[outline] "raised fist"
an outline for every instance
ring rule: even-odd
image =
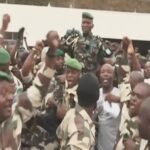
[[[6,30],[8,26],[8,24],[9,24],[11,19],[9,14],[4,14],[3,16],[2,25],[3,29],[5,29]]]
[[[127,51],[129,43],[130,43],[130,41],[128,37],[125,37],[122,39],[121,46],[124,51]]]

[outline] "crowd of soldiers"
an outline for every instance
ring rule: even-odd
[[[20,38],[24,32],[22,28],[18,33],[18,37],[15,43],[11,43],[5,44],[5,34],[11,19],[9,14],[4,14],[0,31],[0,150],[150,150],[150,61],[149,52],[146,56],[142,56],[136,48],[134,48],[132,41],[127,37],[123,38],[121,43],[114,43],[104,40],[100,37],[92,34],[92,30],[94,26],[94,18],[89,12],[82,12],[82,33],[75,29],[68,30],[64,36],[60,38],[57,31],[50,30],[46,36],[46,40],[37,41],[35,45],[31,48],[25,49],[21,46],[21,42]]]

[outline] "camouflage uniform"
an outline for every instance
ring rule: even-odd
[[[123,150],[125,149],[124,146],[123,142],[129,138],[133,138],[131,139],[134,140],[137,148],[137,150],[139,149],[141,137],[140,139],[138,129],[138,125],[137,121],[138,119],[137,117],[133,117],[133,118],[128,117],[128,119],[126,119],[124,123],[124,127],[119,135],[120,135],[118,144],[117,145],[116,150]]]
[[[118,55],[117,57],[117,61],[116,63],[118,64],[116,68],[116,71],[118,79],[118,87],[120,91],[120,97],[122,110],[121,113],[121,119],[119,129],[120,133],[124,127],[123,127],[125,123],[126,120],[128,120],[129,114],[128,115],[129,110],[128,110],[130,98],[131,98],[131,87],[129,81],[130,68],[128,64],[128,62],[125,57],[124,59],[123,57]]]
[[[49,107],[47,108],[47,112],[50,111],[50,113],[53,109],[53,114],[57,119],[56,115],[56,112],[58,108],[59,110],[59,105],[64,105],[62,106],[66,108],[66,110],[70,110],[68,109],[75,107],[75,105],[77,102],[77,96],[76,92],[77,86],[76,84],[75,86],[71,88],[67,88],[67,81],[64,83],[60,83],[56,78],[54,79],[53,79],[50,85],[50,89],[48,94],[47,95],[45,99],[45,105],[50,97],[51,100],[51,98],[57,103],[57,107],[55,106]],[[58,128],[58,123],[56,125]],[[53,121],[54,123],[54,118]],[[59,122],[60,124],[60,121]]]
[[[57,130],[57,135],[60,140],[60,150],[93,150],[93,148],[95,144],[95,127],[91,119],[87,113],[82,107],[77,104],[75,108],[69,110]]]
[[[121,93],[121,101],[122,105],[121,120],[119,130],[118,142],[116,146],[116,150],[124,150],[124,144],[123,142],[129,138],[131,138],[134,142],[135,140],[136,148],[138,150],[145,150],[146,145],[144,141],[143,143],[139,135],[138,126],[138,117],[132,117],[132,119],[129,115],[129,102],[131,98],[131,89],[130,85],[128,81],[129,81],[129,77],[127,76],[128,77],[124,78],[124,82],[120,85],[119,85]]]
[[[132,126],[129,125],[134,124],[134,119],[130,118],[129,113],[129,103],[131,96],[131,87],[129,81],[129,77],[130,69],[128,65],[120,65],[120,69],[123,69],[123,71],[127,72],[125,73],[125,77],[121,79],[120,78],[119,90],[120,88],[120,93],[121,95],[120,96],[122,109],[121,114],[121,119],[119,127],[119,132],[116,148],[116,150],[123,150],[124,148],[123,140],[125,140],[125,138],[132,137],[131,135],[132,131],[133,129],[134,131],[134,127],[132,130]],[[135,132],[139,131],[138,130],[137,127]],[[122,73],[117,74],[119,75]],[[129,128],[129,132],[128,130]]]
[[[71,108],[75,107],[75,105],[77,102],[77,96],[76,92],[78,85],[73,86],[75,87],[69,88],[68,87],[67,82],[66,80],[65,84],[63,84],[54,79],[55,80],[52,80],[50,89],[51,89],[46,97],[46,101],[47,103],[47,99],[51,98],[55,98],[54,99],[57,103],[63,105],[68,111]]]
[[[55,101],[60,102],[62,102],[63,95],[65,86],[65,84],[60,82],[57,78],[57,76],[55,76],[51,81],[49,87],[48,92],[45,98],[45,104],[46,104],[48,99],[52,97],[53,97]]]
[[[78,40],[81,36],[81,35],[80,31],[76,30],[74,28],[70,30],[67,30],[66,34],[61,38],[60,46],[63,51],[66,52],[69,56],[74,57],[73,53],[74,51],[74,49],[78,41]]]
[[[54,141],[56,144],[57,140],[56,133],[56,129],[60,123],[61,119],[57,117],[59,116],[59,110],[63,109],[63,107],[66,111],[71,108],[69,107],[74,107],[75,103],[74,99],[78,99],[76,97],[76,92],[77,86],[75,86],[72,88],[68,88],[68,85],[63,83],[59,77],[59,75],[62,75],[62,73],[59,69],[59,72],[55,73],[55,75],[52,79],[49,86],[48,93],[45,98],[45,102],[43,104],[43,109],[39,109],[40,113],[40,115],[34,117],[33,120],[33,124],[31,121],[30,125],[31,124],[29,128],[26,129],[27,133],[25,133],[25,138],[31,137],[30,139],[32,140],[28,141],[28,139],[24,140],[25,143],[29,145],[30,148],[35,147],[38,149],[45,149],[45,145],[41,145],[43,142],[52,144]],[[75,66],[74,63],[70,63],[73,65],[78,68],[78,62]],[[61,113],[62,117],[65,114],[65,110],[63,115],[62,115],[62,111]],[[73,62],[77,62],[75,61],[73,60]],[[28,132],[28,136],[26,136],[27,134]],[[58,51],[59,50],[55,51],[58,52]],[[60,109],[58,108],[61,107]],[[40,145],[41,147],[38,146]]]
[[[124,125],[125,120],[126,122],[126,118],[127,120],[129,116],[128,111],[130,110],[128,110],[130,98],[131,98],[131,89],[130,85],[128,81],[124,81],[123,83],[119,85],[119,87],[121,95],[121,106],[122,104],[121,118],[119,130],[120,130],[121,132]]]
[[[22,99],[18,99],[13,105],[13,109],[12,116],[8,119],[0,124],[0,149],[5,150],[19,150],[21,145],[21,136],[23,124],[28,121],[32,117],[33,113],[33,108],[36,108],[41,106],[42,104],[42,98],[45,92],[45,86],[45,85],[42,84],[37,75],[34,81],[33,80],[33,84],[27,91],[27,95],[28,99],[25,100],[26,104],[22,103],[21,104],[18,102],[22,101]],[[55,72],[55,71],[45,66],[38,72],[49,78],[52,78]],[[44,90],[40,90],[43,89],[44,89]],[[32,105],[32,109],[31,107]],[[29,138],[28,140],[30,140]]]
[[[16,89],[16,91],[14,97],[14,103],[15,101],[15,97],[17,97],[17,95],[22,93],[23,91],[23,85],[21,81],[14,75],[12,73],[12,77],[13,77]]]
[[[70,56],[75,58],[84,65],[84,67],[83,71],[86,72],[96,72],[98,65],[103,63],[103,57],[106,57],[111,55],[112,53],[110,49],[102,39],[103,38],[101,38],[97,36],[93,36],[92,33],[87,37],[82,36],[80,32],[74,29],[67,31],[66,35],[62,38],[62,41],[61,46],[63,50],[67,52]]]
[[[74,50],[74,57],[84,64],[84,72],[95,72],[99,64],[102,64],[103,57],[105,57],[108,52],[108,55],[112,54],[111,53],[110,49],[106,47],[103,41],[100,37],[96,36],[93,36],[92,33],[87,37],[85,37],[83,36],[79,38],[76,46]]]
[[[5,121],[0,124],[0,149],[3,150],[7,149],[12,150],[19,150],[20,148],[21,143],[21,139],[20,137],[22,129],[23,124],[23,120],[24,122],[25,120],[30,118],[31,116],[31,112],[29,110],[25,110],[23,107],[19,107],[14,105],[13,107],[14,107],[12,115],[13,116],[9,118],[9,119]],[[27,117],[26,119],[24,118]]]
[[[69,103],[68,103],[70,98],[69,94],[76,94],[76,90],[77,86],[76,86],[72,89],[68,89],[64,87],[66,87],[65,84],[61,83],[57,80],[57,74],[56,76],[52,78],[49,88],[48,93],[45,98],[45,102],[43,103],[43,107],[37,109],[39,110],[36,112],[34,117],[24,126],[23,131],[22,138],[22,142],[26,148],[34,149],[35,148],[41,150],[53,150],[58,148],[58,142],[56,134],[56,130],[59,125],[61,121],[61,120],[57,118],[57,107],[55,106],[46,107],[47,100],[50,98],[53,98],[56,103],[61,104],[68,110],[70,107]],[[32,139],[30,140],[27,139]]]
[[[75,85],[75,86],[71,88],[67,88],[67,81],[65,87],[66,87],[64,93],[64,98],[62,103],[64,104],[68,111],[70,108],[74,108],[76,103],[79,102],[77,100],[77,96],[76,92],[78,85]]]
[[[47,108],[45,104],[46,104],[46,98],[43,98],[43,103],[35,110],[34,115],[31,120],[26,123],[23,127],[22,136],[22,149],[24,150],[28,149],[47,150],[53,150],[57,148],[58,148],[58,143],[56,140],[56,134],[55,132],[57,127],[59,123],[59,120],[57,120],[56,115],[56,108],[54,107]],[[52,78],[50,82],[51,88],[46,92],[49,92],[49,90],[56,90],[56,91],[61,89],[59,85],[58,87],[58,82],[55,77],[56,73],[55,74],[53,78]],[[31,140],[28,140],[29,139]]]
[[[121,129],[119,140],[116,147],[116,150],[125,150],[124,145],[124,143],[123,142],[129,138],[130,138],[135,142],[136,146],[136,150],[147,150],[147,140],[141,139],[139,135],[138,124],[138,117],[136,117],[130,118],[128,115],[128,119],[125,120],[124,125],[122,128],[122,131]]]

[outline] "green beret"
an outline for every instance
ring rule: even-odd
[[[57,56],[61,56],[64,57],[64,52],[62,50],[58,49],[55,51],[55,55]]]
[[[89,13],[87,12],[83,12],[82,14],[82,18],[85,18],[93,20],[93,16]]]
[[[0,65],[4,65],[10,62],[10,55],[6,49],[2,48],[0,48]]]
[[[6,73],[7,72],[0,71],[0,80],[6,80],[10,82],[14,81],[13,80],[12,76]]]
[[[66,66],[76,70],[79,70],[79,72],[82,68],[82,66],[78,60],[74,58],[68,58],[65,63]]]

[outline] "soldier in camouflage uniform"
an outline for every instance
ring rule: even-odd
[[[143,150],[149,150],[150,148],[150,135],[149,124],[150,112],[150,108],[149,110],[150,106],[150,98],[147,98],[141,105],[139,112],[139,123],[138,121],[139,125],[139,133],[142,138],[148,140],[148,142],[146,146],[145,146]]]
[[[62,119],[67,111],[71,108],[75,107],[76,102],[77,104],[77,99],[76,90],[78,86],[78,81],[81,75],[82,66],[76,59],[72,58],[68,58],[65,63],[66,67],[66,71],[65,73],[66,77],[65,82],[64,84],[60,84],[59,88],[55,88],[50,94],[49,101],[50,103],[55,101],[55,103],[57,106],[57,114],[60,119]]]
[[[56,139],[55,132],[58,123],[55,112],[56,112],[54,107],[48,108],[45,105],[45,97],[43,100],[42,106],[37,109],[35,114],[30,121],[29,121],[24,125],[22,135],[22,149],[34,149],[32,148],[41,149],[47,149],[45,145],[47,144],[47,147],[51,147],[52,150],[56,148],[57,146],[57,142],[54,140]],[[58,82],[57,78],[62,75],[63,75],[64,71],[64,52],[59,49],[56,49],[55,54],[55,65],[56,71],[54,76],[51,80],[50,82],[53,86],[54,84],[53,88],[57,88],[59,80]],[[43,61],[42,65],[44,63]],[[27,140],[30,139],[32,140]],[[51,127],[50,125],[51,123]]]
[[[139,71],[132,71],[129,76],[129,80],[128,78],[124,79],[124,82],[119,86],[121,95],[121,103],[122,107],[121,116],[120,129],[119,127],[120,132],[121,132],[127,118],[128,121],[129,111],[129,106],[131,97],[131,93],[134,88],[138,83],[143,82],[144,82],[144,78],[143,74]]]
[[[43,92],[40,91],[42,90],[38,90],[43,86],[46,87],[46,85],[41,82],[39,78],[36,78],[35,82],[34,80],[34,85],[30,87],[27,91],[27,93],[21,94],[18,98],[17,102],[13,104],[13,108],[11,112],[11,109],[12,105],[13,95],[11,92],[12,89],[6,88],[5,86],[6,90],[5,93],[1,89],[4,98],[6,97],[7,102],[6,103],[1,111],[6,111],[7,115],[9,114],[10,115],[6,117],[4,116],[1,116],[6,118],[2,118],[1,124],[0,141],[0,149],[4,149],[8,148],[11,150],[19,150],[21,143],[21,134],[24,121],[25,122],[31,118],[32,116],[32,112],[33,108],[31,107],[39,107],[41,104],[41,99]],[[46,74],[44,72],[44,75],[52,77],[53,73],[52,69],[51,68]],[[10,87],[12,86],[8,83],[7,82],[8,85],[6,85]],[[32,92],[32,96],[31,94]]]
[[[139,135],[138,128],[138,116],[139,108],[141,104],[144,99],[150,96],[150,85],[147,84],[143,82],[142,83],[138,83],[133,90],[133,91],[131,95],[131,99],[129,107],[129,113],[127,118],[127,115],[121,130],[120,131],[119,137],[119,141],[117,145],[116,150],[121,150],[128,149],[130,146],[130,149],[135,150],[139,150],[140,146],[141,139]]]
[[[58,44],[58,41],[51,41],[54,46],[51,52],[47,58],[46,62],[42,68],[39,71],[33,82],[32,86],[31,87],[27,89],[27,91],[22,94],[18,96],[18,98],[12,107],[12,104],[14,88],[14,84],[8,82],[12,79],[11,78],[10,75],[4,72],[1,72],[2,79],[5,79],[4,81],[2,80],[1,87],[0,100],[1,104],[0,111],[1,111],[0,116],[1,114],[0,121],[0,149],[2,149],[19,150],[21,145],[21,135],[23,124],[27,121],[32,118],[34,108],[39,108],[42,104],[42,99],[46,92],[48,88],[49,83],[53,76],[55,72],[54,67],[55,69],[55,57],[54,52],[55,54],[55,48]],[[48,144],[44,143],[44,146]]]
[[[48,93],[50,93],[54,91],[55,90],[60,89],[62,89],[58,86],[64,83],[65,81],[65,71],[64,60],[65,62],[64,57],[65,55],[63,51],[59,49],[57,49],[56,52],[56,72],[53,79],[51,80],[50,85],[48,91]],[[58,95],[57,97],[59,97]]]
[[[70,81],[70,84],[72,81],[72,85],[66,86],[65,82],[60,81],[59,76],[61,75],[59,71],[61,70],[60,64],[57,61],[59,58],[64,56],[63,52],[57,49],[56,52],[56,64],[57,72],[51,81],[48,93],[45,98],[45,101],[43,107],[39,109],[39,114],[35,116],[32,120],[32,121],[28,122],[27,126],[25,127],[23,131],[22,142],[24,145],[24,147],[32,149],[34,148],[42,150],[42,149],[46,149],[43,143],[48,143],[49,146],[50,144],[50,150],[55,150],[58,146],[56,134],[56,130],[61,120],[64,115],[62,111],[57,117],[57,106],[58,108],[60,113],[61,110],[65,110],[64,114],[70,107],[74,107],[75,102],[74,101],[73,99],[77,99],[76,96],[76,91],[78,79],[80,76],[80,72],[81,66],[77,60],[72,59],[66,62],[66,67],[67,65],[66,72],[66,81],[68,80],[68,82]],[[70,77],[70,71],[68,70],[71,70],[73,73],[70,80],[69,81],[68,79],[68,74]],[[74,102],[71,102],[71,106],[69,106],[69,104],[70,98]],[[73,78],[77,78],[74,81]],[[68,67],[70,66],[70,69]],[[32,140],[27,140],[30,139]]]
[[[15,95],[16,95],[22,92],[23,90],[23,86],[20,80],[11,72],[10,67],[11,60],[10,55],[6,49],[2,48],[0,48],[0,71],[3,71],[9,74],[13,77],[14,82],[16,86],[16,91]]]
[[[34,116],[26,125],[23,129],[22,140],[23,145],[24,143],[24,147],[29,147],[31,148],[36,147],[36,149],[43,149],[45,148],[41,145],[40,147],[40,143],[42,144],[43,142],[50,143],[51,143],[51,150],[52,150],[57,147],[56,134],[56,129],[60,121],[56,116],[56,106],[54,105],[49,105],[51,106],[47,107],[47,101],[50,96],[51,98],[51,94],[46,94],[46,97],[44,98],[45,102],[44,102],[42,107],[38,109],[38,115]],[[60,97],[61,99],[63,95],[63,91],[62,89],[64,84],[61,78],[64,78],[64,53],[62,50],[58,49],[57,49],[55,53],[56,56],[55,57],[56,71],[54,76],[50,82],[49,88],[48,89],[48,93],[54,92],[55,98],[56,99],[59,101]],[[31,139],[30,141],[27,139]]]
[[[79,81],[79,85],[77,89],[78,100],[78,104],[74,108],[69,110],[57,130],[57,135],[60,141],[60,150],[93,150],[95,143],[95,127],[91,118],[92,118],[92,114],[94,109],[95,109],[97,98],[98,100],[99,94],[99,84],[97,78],[92,74],[88,73],[81,77]]]
[[[121,80],[118,80],[122,82],[120,82],[119,87],[121,94],[121,102],[122,106],[121,119],[118,138],[117,143],[116,149],[119,150],[124,149],[125,147],[124,142],[121,141],[126,141],[126,139],[128,139],[126,143],[130,142],[130,140],[129,139],[133,137],[133,139],[138,135],[137,128],[137,123],[135,120],[138,118],[136,117],[131,117],[129,113],[130,103],[131,99],[131,93],[134,88],[136,85],[137,84],[144,81],[144,78],[141,72],[140,71],[140,67],[139,63],[135,54],[135,49],[134,51],[133,45],[131,40],[127,38],[124,38],[121,44],[123,51],[123,56],[120,61],[119,69],[121,70],[121,73],[117,74],[121,76]],[[130,70],[136,70],[138,71],[134,71],[130,73]],[[130,56],[130,60],[129,62],[128,56]],[[132,132],[133,129],[133,134]],[[128,131],[129,129],[129,133]],[[138,144],[138,141],[137,142]]]
[[[76,58],[80,62],[84,64],[84,67],[83,72],[92,72],[96,73],[98,65],[102,64],[103,62],[103,58],[112,55],[112,52],[109,47],[103,40],[103,39],[97,36],[94,36],[91,31],[94,26],[93,21],[93,17],[90,13],[84,12],[83,11],[82,18],[82,27],[83,35],[81,35],[78,31],[73,29],[73,30],[68,33],[68,36],[64,36],[63,41],[63,46],[64,44],[63,49],[64,49],[68,52],[70,50],[72,52],[68,53],[72,55],[71,56]],[[67,45],[70,45],[69,50],[66,50],[67,49]]]
[[[83,12],[82,15],[82,28],[83,36],[80,38],[79,39],[76,46],[74,50],[74,57],[76,58],[83,63],[85,68],[84,67],[84,72],[96,72],[97,68],[99,64],[103,63],[103,57],[107,56],[108,54],[109,56],[113,53],[111,51],[100,37],[96,36],[95,37],[92,33],[92,30],[94,26],[93,21],[93,16],[90,14],[86,12]]]

